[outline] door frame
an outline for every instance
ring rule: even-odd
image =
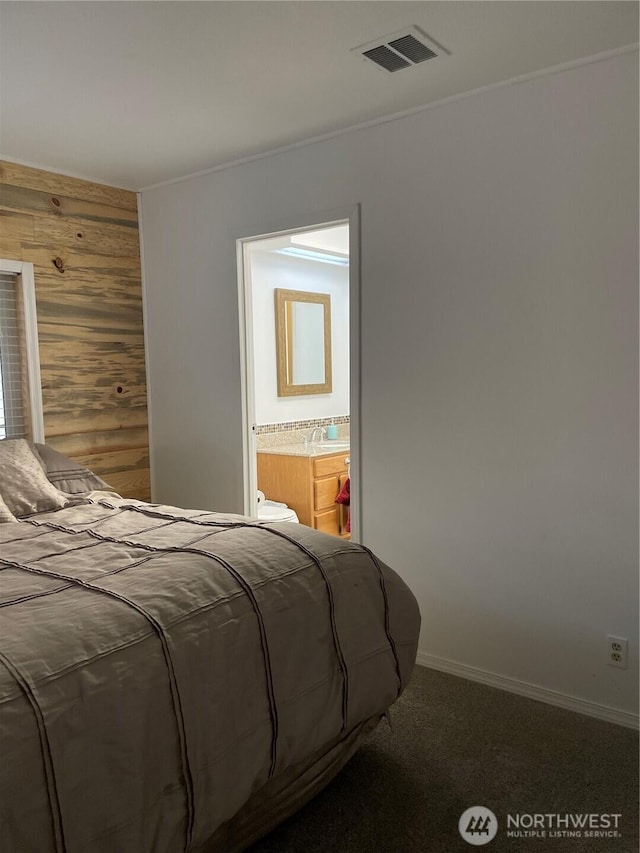
[[[362,509],[360,481],[361,406],[360,229],[360,204],[345,207],[300,215],[283,220],[259,223],[236,235],[236,262],[237,272],[241,377],[244,514],[251,516],[257,515],[257,465],[255,424],[255,390],[253,370],[253,333],[250,273],[248,260],[248,245],[256,241],[287,234],[304,232],[346,222],[349,227],[349,330],[350,368],[349,399],[350,413],[351,540],[362,542]]]

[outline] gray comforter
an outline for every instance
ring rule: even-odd
[[[363,547],[294,524],[252,524],[240,517],[190,511],[120,499],[103,500],[0,526],[0,849],[5,853],[169,853],[201,849],[250,799],[259,801],[262,790],[331,750],[393,704],[408,679],[415,660],[419,625],[417,602],[401,579]]]

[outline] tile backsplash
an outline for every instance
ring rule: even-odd
[[[350,421],[350,415],[339,416],[270,424],[256,425],[257,449],[264,447],[271,447],[282,444],[302,442],[303,436],[308,434],[314,427],[324,427],[335,423],[338,427],[338,439],[343,440],[349,439]]]
[[[339,424],[350,424],[350,415],[339,416],[279,423],[256,425],[256,435],[262,435],[279,432],[288,432],[309,429],[316,427],[325,427],[332,423]]]

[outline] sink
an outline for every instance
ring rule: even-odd
[[[309,448],[332,449],[336,451],[350,450],[350,442],[337,440],[324,440],[317,442],[313,442],[309,444]]]

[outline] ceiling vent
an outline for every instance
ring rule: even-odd
[[[416,65],[430,59],[435,58],[443,53],[442,49],[431,40],[414,25],[403,30],[374,40],[368,43],[351,49],[351,51],[372,62],[388,72],[393,72]]]

